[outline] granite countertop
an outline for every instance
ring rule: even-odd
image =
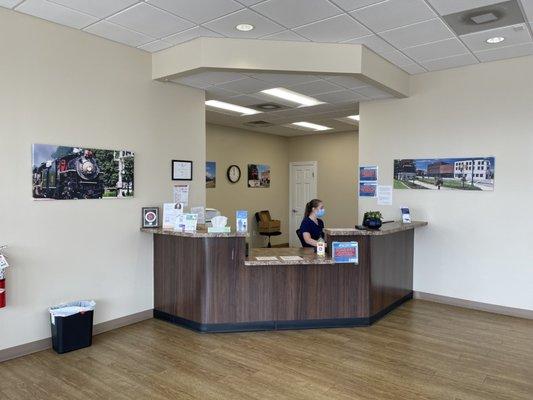
[[[312,248],[254,248],[250,250],[250,255],[245,259],[244,266],[265,266],[288,265],[331,265],[336,263],[328,254],[324,257],[318,257]],[[302,260],[282,260],[280,256],[297,256],[302,258]],[[278,260],[257,260],[256,257],[276,257]]]
[[[323,230],[327,236],[377,236],[390,234],[404,231],[409,230],[428,225],[428,222],[420,221],[414,221],[409,224],[405,224],[401,222],[394,222],[383,224],[379,230],[361,230],[354,228],[327,228]]]
[[[245,238],[249,235],[246,233],[239,233],[235,232],[225,233],[210,233],[203,229],[199,229],[194,232],[181,232],[159,228],[141,228],[142,233],[143,232],[155,234],[175,236],[197,238],[218,238],[237,237],[241,237]]]

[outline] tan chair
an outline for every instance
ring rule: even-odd
[[[272,219],[270,214],[268,210],[263,211],[257,212],[256,211],[255,216],[258,226],[258,231],[260,235],[264,236],[268,236],[268,248],[272,247],[271,242],[271,236],[278,236],[282,234],[280,230],[281,225],[281,221]]]

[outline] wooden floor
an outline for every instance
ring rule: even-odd
[[[92,347],[59,356],[49,350],[0,364],[0,399],[69,399],[339,399],[410,399],[533,400],[533,321],[468,310],[416,300],[407,303],[370,328],[333,329],[227,334],[199,334],[154,319],[96,336]]]

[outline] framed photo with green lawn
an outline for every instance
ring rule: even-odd
[[[489,156],[483,157],[442,158],[420,159],[402,159],[394,160],[394,189],[407,190],[411,189],[420,190],[459,190],[482,191],[494,191],[495,167],[495,157]]]

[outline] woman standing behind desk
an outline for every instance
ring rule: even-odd
[[[320,218],[325,215],[325,210],[323,202],[318,199],[314,199],[309,202],[306,205],[304,217],[300,226],[300,232],[302,239],[302,247],[311,247],[316,248],[319,239],[324,237],[323,228],[324,230],[324,223]]]

